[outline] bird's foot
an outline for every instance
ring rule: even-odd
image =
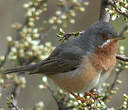
[[[95,99],[99,96],[96,89],[92,89],[90,92],[90,98],[91,96],[94,100]]]
[[[97,94],[95,89],[89,92],[85,92],[83,96],[81,97],[79,94],[77,95],[73,93],[71,93],[76,99],[81,101],[83,103],[87,102],[87,100],[88,102],[90,98],[95,99],[98,97],[98,94]]]
[[[71,93],[76,99],[82,101],[80,102],[85,103],[86,101],[85,97],[82,97],[73,93]]]

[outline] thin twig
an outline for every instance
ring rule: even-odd
[[[115,2],[111,0],[108,0],[108,4],[112,6],[115,10],[117,12],[122,15],[126,17],[128,17],[128,14],[124,12],[123,12],[118,8],[116,6]]]
[[[47,88],[56,102],[58,106],[58,110],[67,110],[73,108],[74,108],[74,106],[70,106],[68,107],[65,105],[63,100],[58,100],[55,95],[53,90],[47,85]],[[69,100],[68,98],[66,101],[66,105],[68,100],[69,102]]]
[[[110,91],[113,90],[114,86],[115,88],[116,82],[119,78],[120,73],[124,70],[122,69],[121,68],[118,72],[117,71],[113,82],[110,88]]]
[[[14,104],[14,101],[12,104],[12,107],[13,105],[12,110],[21,110],[18,106]],[[23,110],[23,109],[22,108],[22,110]]]
[[[16,102],[15,101],[14,97],[12,95],[11,98],[7,98],[7,102],[8,106],[11,110],[24,110],[22,109],[21,109],[18,107]]]
[[[16,105],[17,107],[18,99],[17,98],[20,93],[21,88],[16,84],[14,84],[14,88],[12,92],[12,93],[14,96],[15,107]],[[28,26],[29,28],[28,24],[28,20],[26,19],[24,23],[20,29],[16,31],[19,33],[24,27],[24,26]],[[23,59],[19,59],[20,66],[21,65],[23,65],[27,63],[31,63],[26,61],[28,60],[25,61],[24,58]],[[40,3],[37,7],[34,7],[37,9],[41,7],[44,2],[45,4],[45,0],[41,2]],[[18,74],[18,78],[22,77],[23,74]],[[13,109],[14,108],[10,109],[13,110]],[[21,39],[16,39],[19,40]],[[16,110],[18,110],[17,108]],[[9,53],[8,52],[8,54],[9,54]],[[32,61],[33,61],[33,60],[32,59]]]
[[[106,12],[106,10],[104,9],[109,8],[110,10],[111,7],[108,3],[108,1],[112,1],[110,0],[101,0],[101,5],[99,19],[100,21],[109,22],[110,20],[110,14]]]
[[[126,24],[123,28],[119,35],[120,36],[124,36],[124,34],[128,29],[128,23],[126,23]]]
[[[48,36],[48,33],[52,30],[52,26],[55,24],[53,24],[49,25],[49,26],[45,31],[40,37],[40,43],[43,43],[41,42],[45,39],[44,38]],[[64,8],[62,13],[60,14],[62,15],[59,15],[58,19],[62,17],[64,15],[70,10],[74,8],[72,4],[71,6],[67,7],[68,6],[62,7]],[[83,0],[80,1],[82,2]]]
[[[124,70],[122,69],[121,69],[117,72],[116,73],[116,74],[112,84],[109,89],[109,91],[113,90],[114,86],[115,88],[116,82],[119,78],[120,73]],[[105,100],[109,97],[109,95],[105,95],[102,100],[104,101]]]
[[[119,61],[120,60],[127,62],[128,61],[128,57],[119,55],[117,53],[116,57]]]
[[[75,36],[74,34],[75,33],[78,33],[78,32],[76,32],[72,33],[66,33],[60,37],[63,38],[64,40],[68,40],[71,36]],[[85,31],[82,31],[80,32],[79,33],[79,35],[76,35],[77,36],[83,35]]]
[[[47,84],[47,88],[56,102],[58,103],[57,99],[54,94],[54,92]]]
[[[42,43],[44,39],[48,36],[48,34],[52,29],[52,25],[50,25],[40,37],[40,43]]]
[[[16,104],[15,106],[12,102],[13,107],[10,109],[15,110],[21,110]],[[22,110],[23,110],[23,109],[22,108]]]
[[[0,63],[0,68],[4,65],[10,52],[11,48],[12,47],[8,47],[8,48],[4,56],[5,56],[4,60]]]

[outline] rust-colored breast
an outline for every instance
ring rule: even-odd
[[[101,71],[102,73],[106,73],[111,72],[111,71],[115,65],[116,63],[116,57],[115,56],[118,49],[118,40],[113,40],[113,41],[109,43],[102,48],[96,48],[95,52],[92,56],[93,60],[92,59],[93,63],[93,64],[97,71]]]

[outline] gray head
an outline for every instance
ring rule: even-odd
[[[96,46],[101,47],[102,47],[109,42],[110,42],[115,39],[119,39],[117,40],[122,39],[124,38],[119,36],[118,36],[112,25],[108,23],[101,21],[99,21],[95,23],[90,26],[85,33],[86,38],[87,38],[86,40],[91,43],[91,45],[95,46],[96,48]]]

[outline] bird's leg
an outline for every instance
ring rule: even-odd
[[[94,88],[90,90],[90,96],[94,99],[96,99],[98,96],[97,92],[95,88]]]
[[[100,83],[99,86],[97,89],[97,94],[100,96],[102,96],[102,88]]]
[[[91,96],[91,93],[89,92],[85,92],[84,95],[84,97],[89,96]]]
[[[99,83],[97,87],[97,94],[100,96],[102,96],[102,82],[100,77]]]
[[[85,92],[83,97],[80,96],[73,93],[71,93],[76,99],[81,101],[83,103],[87,102],[89,99],[86,97],[90,96],[90,98],[96,99],[98,95],[96,92],[96,89],[93,89],[89,92]]]
[[[80,97],[80,96],[73,93],[71,93],[76,99],[81,101],[83,103],[87,102],[85,101],[87,100],[83,97]]]

